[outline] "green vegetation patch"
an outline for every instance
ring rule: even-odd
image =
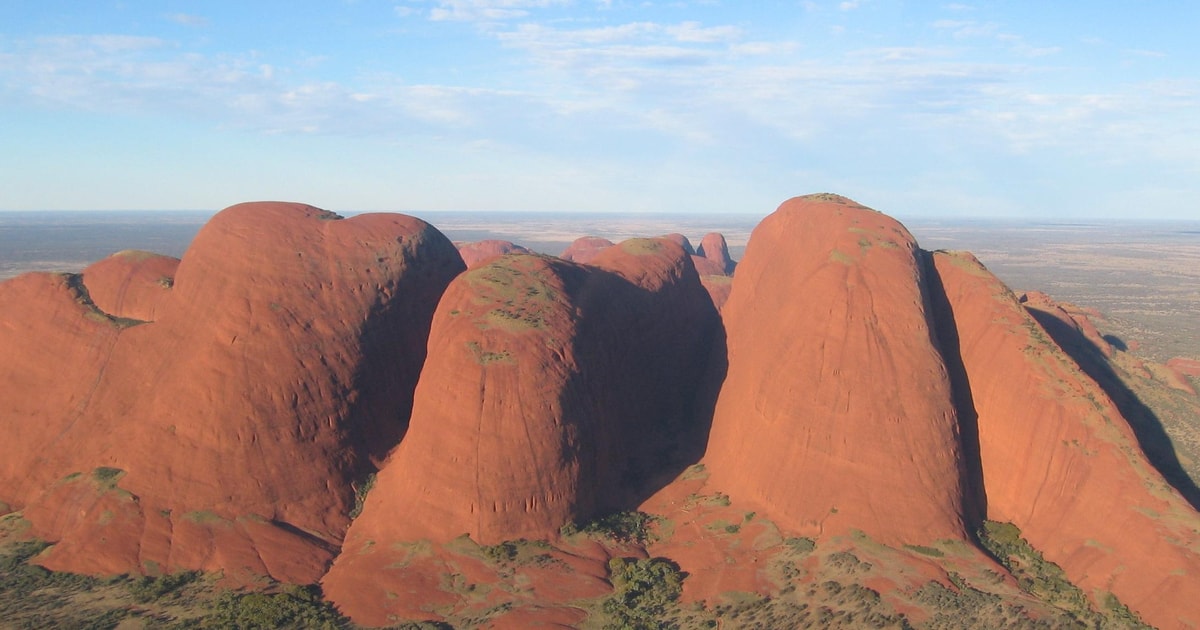
[[[607,563],[614,592],[602,603],[602,610],[609,619],[604,628],[626,628],[643,629],[673,627],[663,621],[678,612],[678,603],[685,575],[676,563],[666,558],[657,557],[647,559],[625,558],[613,558]]]
[[[103,489],[109,490],[115,488],[118,482],[126,473],[124,470],[110,467],[98,467],[92,471],[92,479]]]
[[[1036,598],[1061,610],[1074,621],[1091,628],[1150,628],[1114,596],[1108,593],[1103,602],[1102,610],[1097,609],[1082,590],[1069,581],[1064,571],[1056,564],[1045,559],[1040,551],[1031,546],[1021,535],[1020,529],[1013,524],[986,520],[977,535],[981,543],[1016,579],[1020,588]]]
[[[909,550],[926,556],[938,558],[944,557],[945,553],[941,550],[934,547],[919,545],[904,544],[904,548]]]
[[[621,242],[619,246],[626,253],[638,256],[656,254],[662,251],[664,247],[662,243],[655,239],[643,238],[632,238]]]
[[[215,611],[195,627],[204,629],[235,628],[246,630],[273,630],[277,628],[298,628],[328,630],[352,627],[348,619],[341,616],[331,604],[323,600],[319,588],[314,585],[304,586],[289,586],[279,593],[244,593],[226,592],[216,600]]]
[[[560,532],[566,537],[578,533],[607,538],[619,542],[631,542],[641,544],[649,542],[655,538],[652,528],[661,518],[639,511],[625,511],[609,514],[594,520],[582,526],[572,523],[564,526]]]
[[[483,349],[480,343],[476,341],[470,341],[465,344],[468,349],[479,365],[487,365],[495,363],[506,363],[515,364],[516,360],[511,353],[507,351],[494,352]]]
[[[357,518],[361,513],[368,494],[374,486],[376,479],[376,473],[370,473],[365,478],[361,484],[352,486],[355,492],[355,504],[349,514],[351,519]]]

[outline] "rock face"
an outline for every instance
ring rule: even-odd
[[[142,251],[126,250],[90,265],[83,273],[83,281],[90,298],[98,309],[115,317],[147,321],[153,321],[156,317],[158,307],[167,297],[174,281],[174,276],[179,263],[178,259]]]
[[[555,537],[563,525],[618,509],[629,509],[698,456],[704,425],[697,420],[697,396],[709,350],[719,329],[718,317],[683,250],[670,241],[637,239],[606,249],[588,267],[544,256],[508,255],[462,275],[450,285],[436,313],[430,339],[430,355],[418,385],[410,431],[382,469],[359,517],[349,529],[344,552],[323,582],[327,596],[354,615],[382,597],[381,584],[390,579],[374,568],[388,565],[389,543],[422,539],[445,541],[465,533],[482,545],[517,539]]]
[[[836,195],[816,195],[789,200],[755,228],[723,312],[728,338],[728,374],[718,398],[706,458],[714,487],[759,506],[777,522],[804,535],[846,533],[851,527],[892,545],[962,537],[978,516],[968,483],[946,369],[934,341],[919,252],[911,235],[895,220]]]
[[[1016,523],[1027,540],[1065,570],[1069,578],[1087,592],[1111,592],[1157,627],[1196,627],[1200,621],[1194,602],[1200,601],[1200,560],[1197,551],[1196,515],[1146,462],[1129,427],[1105,393],[1053,343],[1039,324],[1024,310],[1015,296],[968,253],[935,253],[932,260],[945,295],[937,299],[945,349],[962,360],[955,370],[961,411],[976,428],[989,519]]]
[[[0,344],[5,358],[0,363],[0,416],[3,420],[3,437],[0,441],[0,502],[20,508],[30,495],[41,491],[47,478],[38,474],[51,466],[55,470],[48,478],[70,472],[62,460],[69,455],[58,451],[57,444],[63,434],[86,422],[86,411],[97,393],[97,380],[108,361],[124,326],[92,304],[78,274],[29,273],[0,283]]]
[[[583,263],[588,263],[599,254],[599,252],[614,245],[612,241],[600,237],[586,236],[577,239],[562,252],[559,257],[565,260]]]
[[[445,287],[464,267],[451,242],[426,223],[400,215],[363,215],[348,219],[301,204],[251,203],[224,209],[201,230],[178,266],[172,288],[153,306],[154,321],[129,327],[76,298],[71,313],[70,287],[55,289],[55,316],[81,318],[91,323],[66,328],[82,339],[62,352],[81,353],[89,395],[65,410],[49,408],[51,431],[44,432],[23,492],[3,500],[23,507],[37,534],[57,543],[40,561],[52,569],[114,573],[185,569],[243,571],[289,581],[312,581],[321,575],[345,528],[354,498],[351,483],[373,469],[404,434],[433,308]],[[90,273],[106,287],[125,283],[102,270]],[[6,374],[5,392],[17,387],[15,377]],[[133,266],[129,286],[135,286],[142,271]]]
[[[735,262],[731,259],[726,240],[722,234],[714,232],[704,236],[699,247],[696,252],[697,255],[710,261],[720,268],[723,275],[732,275],[736,266]]]
[[[458,249],[468,269],[474,268],[497,257],[511,253],[532,253],[526,248],[508,241],[488,239],[459,245]]]

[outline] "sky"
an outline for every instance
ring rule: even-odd
[[[335,211],[507,210],[612,212],[767,213],[790,196],[833,191],[899,217],[1083,219],[1200,219],[1200,4],[1189,0],[942,2],[867,0],[642,2],[617,0],[294,0],[287,2],[6,0],[0,4],[0,210],[79,209],[217,209],[243,201],[272,199],[304,202]]]

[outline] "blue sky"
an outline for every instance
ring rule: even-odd
[[[1200,47],[1195,42],[1200,2],[905,2],[892,0],[639,2],[616,0],[449,0],[226,2],[9,0],[0,4],[0,209],[217,209],[243,200],[298,200],[337,211],[507,210],[767,213],[790,195],[835,191],[897,216],[1085,218],[1200,218]]]

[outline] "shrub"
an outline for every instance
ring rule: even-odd
[[[677,610],[677,602],[682,592],[682,583],[685,576],[674,561],[664,558],[637,559],[633,558],[613,558],[608,564],[610,579],[614,587],[614,593],[603,603],[603,611],[610,617],[610,623],[605,627],[641,629],[672,627],[664,621]]]

